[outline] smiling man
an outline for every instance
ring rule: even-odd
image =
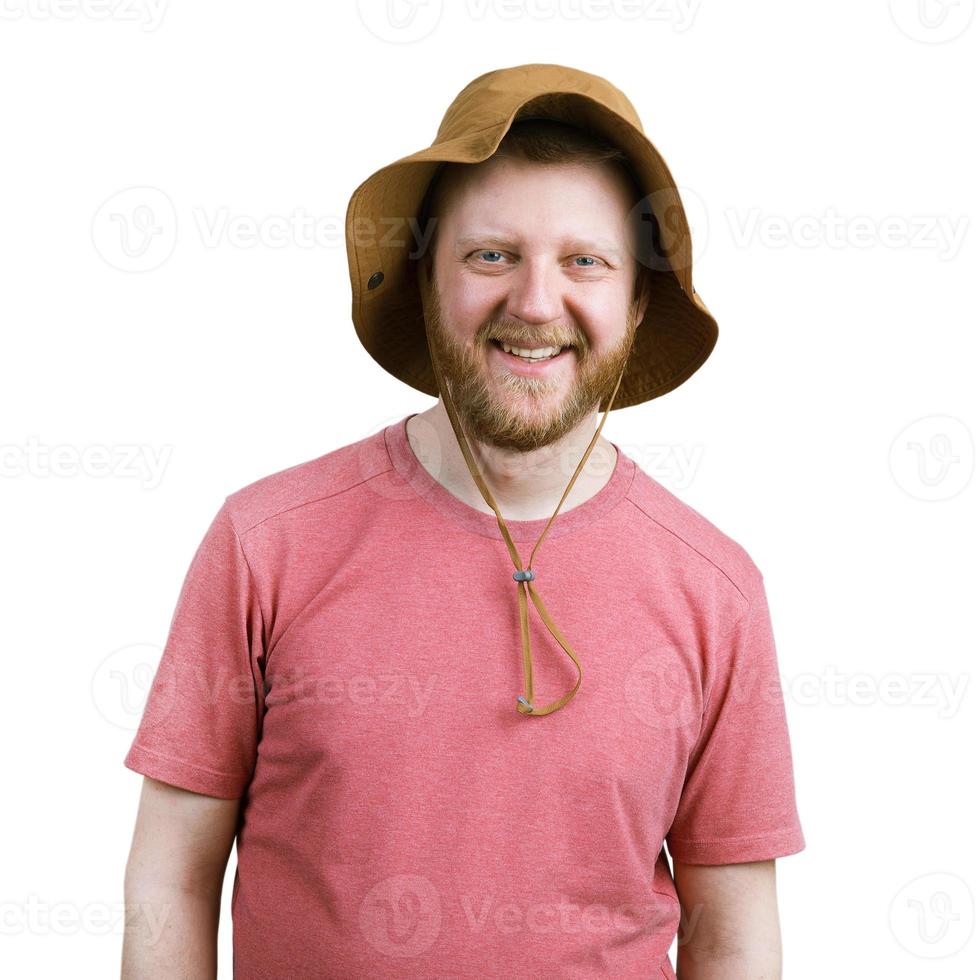
[[[635,295],[643,280],[628,214],[636,203],[635,190],[621,168],[599,162],[541,163],[523,155],[545,145],[573,147],[584,157],[603,157],[579,131],[560,124],[517,122],[489,161],[444,172],[436,184],[426,224],[435,223],[422,268],[422,283],[438,357],[464,426],[480,444],[510,450],[515,459],[575,434],[582,450],[591,438],[600,401],[611,392],[631,351],[636,325],[647,305]],[[441,413],[438,405],[419,419],[432,419]],[[543,505],[554,502],[545,485]],[[525,498],[535,487],[524,485],[520,495]]]
[[[235,977],[580,977],[774,980],[782,970],[774,859],[803,850],[786,717],[762,573],[743,548],[648,475],[600,432],[609,412],[665,395],[691,376],[711,353],[718,328],[691,285],[690,236],[675,184],[623,93],[598,76],[557,65],[524,65],[483,74],[458,93],[431,146],[379,170],[355,189],[348,211],[348,250],[356,334],[374,362],[437,402],[351,444],[257,481],[227,496],[190,565],[142,722],[124,762],[146,778],[125,884],[133,923],[124,948],[124,976],[213,976],[222,877],[233,840],[239,854],[232,900]],[[393,218],[420,227],[424,248],[380,234]],[[161,938],[152,928],[162,910],[170,917]],[[667,952],[678,939],[676,972]]]

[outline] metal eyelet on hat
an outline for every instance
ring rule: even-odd
[[[372,274],[367,283],[367,287],[370,291],[380,285],[384,279],[384,274],[381,270]]]
[[[534,579],[535,577],[533,570],[528,569],[526,570],[520,570],[513,573],[514,580],[519,581],[529,581]]]

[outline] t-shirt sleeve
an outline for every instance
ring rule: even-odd
[[[796,805],[791,749],[769,608],[761,576],[736,624],[714,646],[710,687],[705,697],[700,732],[689,762],[675,817],[665,839],[673,859],[691,864],[723,864],[766,860],[803,851],[805,844]]]
[[[123,763],[129,769],[173,785],[210,796],[232,799],[242,796],[254,770],[264,690],[261,672],[263,635],[261,611],[249,566],[226,499],[206,532],[189,566],[177,601],[164,650],[152,682],[137,732]]]

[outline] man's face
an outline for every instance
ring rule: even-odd
[[[483,443],[525,452],[556,442],[592,412],[604,409],[629,352],[647,302],[632,303],[636,267],[627,219],[634,202],[625,181],[607,165],[543,165],[501,156],[447,176],[435,211],[436,237],[432,283],[422,292],[432,342],[463,426]],[[506,352],[500,343],[539,353],[544,348],[565,348],[556,356],[531,360]]]

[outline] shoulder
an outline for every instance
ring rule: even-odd
[[[352,491],[392,469],[382,429],[369,436],[316,457],[264,476],[228,494],[223,505],[239,535],[243,536],[273,518]]]
[[[676,558],[678,572],[685,572],[684,578],[702,579],[706,577],[725,580],[748,604],[762,588],[762,572],[744,547],[705,516],[683,501],[636,464],[635,476],[630,487],[628,498],[647,533],[655,537],[659,545],[667,544]]]

